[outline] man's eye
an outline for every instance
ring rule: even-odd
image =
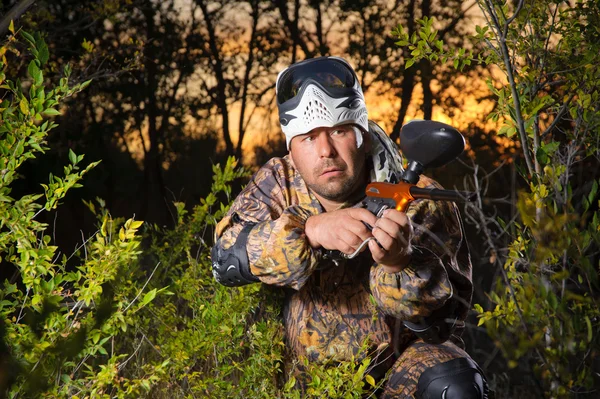
[[[341,135],[345,133],[345,131],[343,130],[335,130],[331,132],[331,135]]]
[[[311,136],[306,136],[302,141],[308,142],[313,141],[313,137]]]

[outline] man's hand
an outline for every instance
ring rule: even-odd
[[[322,247],[330,250],[338,250],[349,255],[356,250],[362,243],[365,240],[373,236],[363,222],[367,223],[373,227],[377,221],[377,217],[367,210],[363,208],[348,208],[330,212],[326,212],[321,214],[309,217],[305,226],[305,233],[311,246],[314,248]]]
[[[382,217],[377,220],[373,227],[372,235],[376,238],[377,242],[373,241],[369,242],[369,248],[373,257],[374,261],[383,266],[385,271],[389,273],[397,272],[403,269],[409,263],[411,250],[410,243],[413,233],[413,229],[409,219],[404,212],[400,212],[394,209],[389,209],[384,212]]]

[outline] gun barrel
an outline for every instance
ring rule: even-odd
[[[422,198],[423,199],[440,200],[460,202],[469,202],[473,201],[476,197],[476,193],[472,192],[457,191],[453,190],[419,188],[419,187],[414,186],[410,188],[410,194],[416,199]]]

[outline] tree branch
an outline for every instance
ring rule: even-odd
[[[479,4],[475,1],[472,3],[460,12],[445,28],[440,31],[439,32],[439,38],[440,40],[444,40],[444,36],[452,30],[457,24],[459,22],[462,20],[467,12],[476,5]]]
[[[507,31],[509,24],[513,22],[514,20],[518,15],[523,7],[524,3],[524,1],[523,0],[519,0],[519,2],[517,6],[517,8],[514,13],[511,17],[507,19],[504,25],[504,35],[506,38]]]
[[[521,110],[521,105],[516,83],[514,76],[514,69],[511,61],[506,42],[506,32],[509,25],[505,23],[502,28],[500,24],[493,5],[491,1],[487,0],[485,4],[490,15],[494,23],[498,38],[498,42],[505,67],[511,90],[515,112],[515,119],[518,129],[523,153],[529,173],[533,175],[535,168],[530,154],[526,131],[523,116]],[[512,22],[518,13],[516,12],[510,19]],[[521,7],[516,10],[520,11]]]
[[[32,5],[35,0],[21,0],[14,5],[0,20],[0,35],[3,36],[7,31],[11,21],[17,19]]]
[[[542,139],[546,137],[556,126],[561,119],[563,115],[567,112],[568,108],[576,93],[574,92],[569,98],[561,107],[561,108],[557,114],[551,125],[540,135]]]

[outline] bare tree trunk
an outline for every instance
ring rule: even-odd
[[[300,39],[299,34],[299,30],[298,28],[299,24],[298,20],[299,18],[300,0],[295,0],[294,5],[294,10],[293,31],[294,33],[292,34],[293,44],[292,59],[292,63],[295,63],[297,60],[297,50]]]
[[[247,92],[250,81],[250,74],[254,61],[254,50],[256,38],[256,34],[259,17],[259,0],[251,0],[252,14],[252,23],[251,34],[249,43],[248,56],[246,63],[241,97],[242,102],[241,107],[238,131],[240,131],[235,153],[236,157],[241,158],[241,152],[242,144],[245,132],[245,113],[247,105]]]
[[[162,176],[162,162],[159,150],[159,131],[157,127],[157,120],[159,116],[159,111],[156,100],[156,94],[158,86],[157,75],[157,69],[152,52],[152,45],[148,44],[144,49],[146,86],[146,93],[145,106],[148,123],[149,148],[145,154],[144,163],[144,189],[145,197],[141,205],[141,217],[145,220],[153,220],[161,222],[166,222],[166,210],[164,204],[166,193]],[[147,32],[147,40],[149,44],[154,40],[156,32],[154,19],[156,11],[154,7],[150,6],[144,8],[143,12],[146,20]]]
[[[327,55],[329,51],[324,35],[323,30],[323,20],[322,15],[321,2],[315,0],[313,7],[317,12],[316,26],[317,40],[319,47],[319,52],[321,56]]]
[[[403,71],[403,78],[401,86],[401,104],[397,119],[392,130],[390,136],[394,141],[398,140],[400,131],[409,106],[414,88],[415,74],[415,70],[405,69]],[[415,0],[410,0],[410,1],[407,7],[408,13],[407,24],[408,34],[411,35],[415,30]]]
[[[204,0],[197,0],[197,4],[199,5],[202,12],[208,33],[209,39],[209,46],[214,62],[211,63],[217,83],[217,89],[215,97],[215,101],[220,112],[222,120],[222,131],[226,146],[226,153],[232,156],[235,152],[231,137],[229,125],[229,117],[226,99],[226,86],[221,57],[217,42],[216,33],[213,26],[213,22],[208,12],[207,5]]]
[[[288,7],[287,0],[273,0],[275,5],[279,11],[280,15],[282,18],[285,26],[289,32],[292,39],[293,45],[292,62],[295,62],[296,58],[296,47],[300,46],[306,57],[311,57],[313,54],[310,52],[306,43],[300,35],[298,26],[299,12],[299,0],[295,0],[295,12],[294,21],[290,20],[288,13]]]
[[[4,36],[9,26],[11,21],[17,19],[32,5],[35,0],[21,0],[14,5],[0,20],[0,36]]]
[[[368,71],[369,63],[369,55],[367,50],[368,36],[369,31],[368,26],[370,19],[370,17],[367,12],[362,13],[363,32],[363,36],[362,38],[365,44],[361,49],[361,58],[359,62],[360,68],[361,70],[360,83],[363,90],[366,91],[366,87],[365,78]]]
[[[412,95],[414,88],[414,82],[415,80],[414,71],[408,72],[406,69],[403,74],[403,79],[401,87],[401,104],[397,119],[390,136],[395,142],[399,137],[400,130],[403,124],[404,118],[406,117],[407,111],[411,101]]]
[[[424,114],[423,118],[427,120],[431,120],[432,116],[433,106],[433,95],[431,87],[432,67],[429,61],[424,60],[422,63],[421,72],[421,80],[423,91],[423,105],[422,109]]]
[[[433,94],[431,89],[432,69],[432,65],[428,60],[424,60],[419,63],[421,74],[421,81],[423,93],[423,107],[424,119],[430,120],[432,116],[433,102]],[[425,16],[429,17],[431,13],[431,5],[430,0],[424,0],[422,4],[422,16],[425,17]]]
[[[476,0],[467,6],[462,7],[460,11],[455,17],[447,26],[440,30],[438,34],[439,36],[439,40],[445,40],[445,35],[453,31],[456,26],[464,17],[467,12],[472,8],[478,4],[477,0]]]

